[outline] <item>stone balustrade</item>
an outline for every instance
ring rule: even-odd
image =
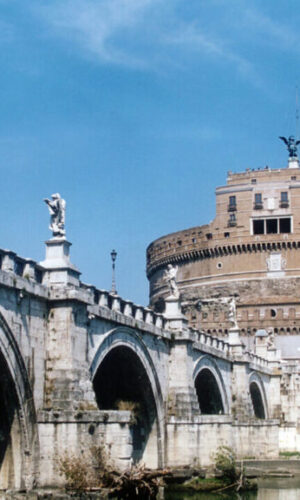
[[[166,320],[163,315],[164,314],[154,312],[152,309],[133,303],[133,302],[112,294],[105,290],[97,290],[96,292],[98,300],[93,302],[112,311],[116,311],[127,317],[131,318],[137,321],[143,322],[149,325],[153,325],[160,329],[164,329],[166,324]]]
[[[197,340],[200,344],[204,344],[206,346],[211,347],[224,353],[225,354],[231,354],[231,347],[229,343],[222,339],[203,332],[198,332],[197,330],[193,329],[193,330],[197,336]]]
[[[269,364],[269,361],[265,358],[263,358],[250,351],[246,351],[246,349],[244,352],[246,356],[247,356],[250,363],[254,364],[259,365],[265,368],[268,368]]]
[[[19,257],[15,252],[5,249],[0,249],[0,270],[12,273],[16,275],[38,283],[42,283],[43,269],[38,263],[31,259]]]

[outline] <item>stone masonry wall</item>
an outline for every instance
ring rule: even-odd
[[[40,451],[40,471],[39,484],[44,487],[64,485],[64,478],[60,474],[59,460],[65,457],[74,457],[81,458],[83,462],[90,463],[93,448],[104,447],[109,463],[122,470],[130,467],[132,450],[132,440],[129,426],[131,413],[112,411],[107,412],[91,411],[65,412],[60,410],[55,412],[40,412],[39,417]]]
[[[277,422],[258,423],[253,421],[244,424],[236,423],[228,416],[203,416],[191,421],[170,419],[167,425],[167,456],[168,464],[172,466],[188,465],[201,466],[207,466],[213,462],[213,458],[216,451],[219,446],[225,445],[230,447],[236,451],[237,457],[242,459],[247,457],[266,458],[264,457],[274,458],[278,456],[278,433],[279,427]]]

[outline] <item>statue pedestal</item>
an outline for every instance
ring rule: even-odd
[[[181,306],[179,298],[180,297],[170,296],[165,299],[165,309],[164,316],[168,321],[168,327],[172,329],[181,330],[187,326],[187,321],[185,317],[181,311]]]
[[[281,355],[281,351],[275,347],[270,347],[272,348],[268,348],[267,355],[268,355],[268,359],[269,367],[271,367],[273,369],[278,369],[280,366]]]
[[[268,334],[265,329],[260,329],[256,331],[255,338],[255,353],[259,356],[266,359],[268,356],[267,348],[267,344]]]
[[[243,352],[243,345],[240,338],[240,331],[238,327],[233,327],[229,329],[228,336],[228,342],[231,346],[233,354],[237,355],[241,355]]]
[[[69,255],[71,243],[63,238],[52,238],[46,242],[46,259],[39,264],[46,270],[43,279],[43,284],[52,284],[71,285],[78,286],[79,284],[80,271],[72,264],[71,264]]]
[[[299,162],[298,157],[292,157],[290,158],[289,159],[288,164],[288,168],[299,168]]]

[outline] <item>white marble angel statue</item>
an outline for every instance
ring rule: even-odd
[[[227,298],[222,298],[221,297],[220,302],[226,304],[228,307],[228,319],[232,326],[231,327],[231,328],[236,329],[238,328],[237,320],[236,303],[236,299],[233,297],[225,297]]]
[[[65,237],[65,211],[66,203],[64,199],[62,199],[59,193],[56,193],[51,196],[53,200],[47,199],[43,199],[48,206],[50,214],[50,224],[49,228],[52,232],[54,237]]]
[[[164,279],[167,283],[170,291],[170,296],[172,297],[179,298],[179,290],[176,281],[177,274],[178,270],[178,266],[173,266],[170,264],[168,264],[167,268],[164,275]]]

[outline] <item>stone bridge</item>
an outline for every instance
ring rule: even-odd
[[[105,446],[110,457],[122,468],[140,460],[150,467],[186,465],[207,465],[219,444],[226,444],[232,447],[240,457],[274,457],[290,441],[298,450],[296,401],[298,389],[298,370],[294,367],[288,367],[294,390],[286,387],[285,398],[281,394],[283,368],[276,350],[268,348],[263,336],[257,338],[256,354],[248,352],[240,340],[238,328],[230,331],[227,342],[188,327],[177,298],[167,298],[165,314],[159,314],[116,295],[81,282],[79,271],[71,264],[69,254],[70,243],[62,238],[54,238],[46,242],[46,258],[40,265],[29,259],[24,259],[7,250],[0,250],[0,461],[1,467],[0,488],[31,488],[35,485],[44,486],[58,485],[62,480],[58,474],[58,460],[65,452],[82,456],[93,446]]]

